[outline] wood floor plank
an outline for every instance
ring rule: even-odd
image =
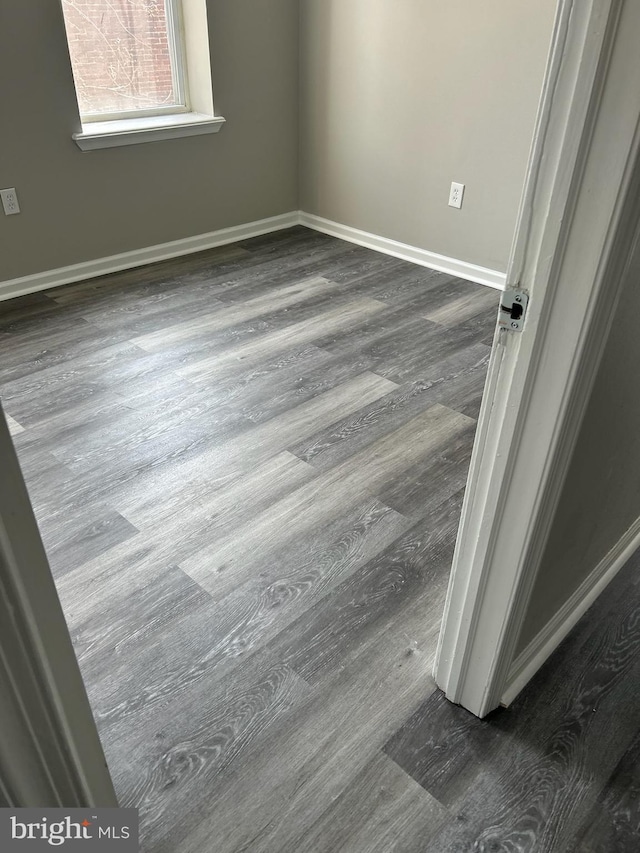
[[[231,438],[219,440],[214,435],[207,446],[199,445],[192,450],[165,459],[161,465],[151,465],[136,474],[134,484],[124,471],[111,496],[114,506],[136,505],[143,501],[148,494],[159,489],[172,490],[188,486],[195,489],[198,482],[207,481],[214,490],[216,484],[225,485],[286,448],[314,430],[318,424],[331,424],[343,413],[354,410],[387,393],[395,387],[391,382],[373,374],[361,374],[281,415],[259,424],[253,425]]]
[[[63,330],[46,335],[46,343],[42,339],[35,348],[31,343],[19,345],[12,335],[0,335],[0,346],[3,352],[3,358],[0,367],[0,381],[4,382],[26,376],[30,373],[54,365],[59,365],[73,358],[87,354],[102,346],[109,346],[122,340],[122,336],[116,332],[102,331],[87,322],[77,324],[73,331]]]
[[[139,811],[142,827],[143,849],[175,849],[177,838],[186,835],[209,810],[218,811],[212,795],[237,765],[245,763],[245,756],[259,752],[275,727],[286,726],[293,715],[310,697],[310,689],[287,666],[262,656],[252,660],[229,677],[220,679],[207,678],[195,669],[200,677],[188,683],[181,683],[180,693],[167,693],[165,704],[148,704],[139,710],[140,724],[134,726],[128,717],[98,721],[108,761],[115,766],[114,781],[120,794],[120,803],[125,807],[135,804]],[[177,824],[170,817],[177,812],[186,817]],[[242,807],[247,815],[246,799]]]
[[[237,244],[231,244],[186,256],[125,270],[47,290],[45,295],[61,306],[76,302],[80,299],[87,298],[91,303],[96,296],[104,291],[111,297],[113,291],[124,290],[130,292],[133,287],[139,287],[146,282],[156,283],[160,280],[173,281],[185,274],[191,274],[197,270],[203,269],[208,270],[231,259],[245,259],[247,252]]]
[[[348,292],[348,283],[360,279],[368,272],[386,270],[390,274],[399,269],[402,262],[388,256],[377,255],[359,246],[329,239],[319,240],[315,238],[293,237],[288,246],[283,247],[283,243],[275,244],[271,252],[265,249],[250,252],[254,262],[249,269],[246,264],[238,265],[235,272],[225,276],[224,281],[217,281],[216,297],[229,302],[243,301],[259,294],[268,288],[319,275],[340,285],[342,291]]]
[[[88,353],[66,359],[62,364],[55,364],[3,383],[3,398],[14,407],[19,407],[33,418],[37,403],[47,402],[47,418],[52,415],[51,402],[60,397],[62,401],[54,410],[68,411],[67,400],[74,401],[78,395],[74,392],[78,386],[88,386],[94,389],[93,397],[109,395],[111,399],[130,403],[132,407],[140,407],[140,401],[151,395],[169,394],[180,388],[194,391],[192,385],[172,372],[173,368],[182,365],[189,356],[168,356],[164,354],[147,353],[129,341],[119,341]],[[232,342],[238,339],[238,330],[233,330]],[[74,417],[75,423],[82,422],[82,417]],[[243,330],[242,334],[252,334]]]
[[[300,253],[304,254],[311,247],[321,247],[325,250],[333,242],[325,234],[298,225],[290,228],[249,238],[239,241],[236,245],[248,252],[258,255],[263,258],[272,256],[278,258],[289,255],[295,257]]]
[[[435,304],[424,314],[425,318],[445,326],[455,326],[468,321],[487,310],[493,310],[497,315],[500,293],[489,288],[479,289],[473,288],[467,293],[454,299],[446,298],[439,300],[434,300]]]
[[[367,371],[366,366],[349,362],[337,362],[328,352],[312,347],[300,352],[300,357],[284,365],[273,371],[268,363],[215,384],[218,392],[227,405],[235,407],[249,420],[255,423],[261,423],[287,411],[339,385],[343,382]]]
[[[61,311],[55,303],[49,300],[47,305],[38,307],[35,313],[26,308],[21,311],[16,311],[6,307],[11,305],[12,300],[0,303],[0,344],[3,348],[3,355],[8,356],[9,347],[20,352],[23,358],[27,353],[30,357],[44,344],[46,335],[46,341],[64,341],[66,333],[71,337],[86,329],[87,323],[80,318]]]
[[[413,770],[429,790],[432,779],[457,797],[452,805],[463,820],[447,823],[424,847],[427,852],[450,853],[463,849],[516,849],[557,853],[567,850],[577,830],[584,825],[603,786],[640,727],[640,713],[633,688],[640,678],[640,581],[629,565],[624,582],[615,595],[596,602],[584,620],[508,711],[497,712],[483,724],[477,738],[494,737],[494,749],[475,756],[473,736],[465,738],[457,709],[440,707],[444,718],[433,732],[431,760],[424,762],[409,746],[417,737],[415,717],[406,731],[405,749],[401,732],[390,745],[410,774]],[[459,741],[459,752],[452,757],[469,774],[462,791],[448,781],[449,738]],[[458,716],[458,723],[451,723],[451,715]],[[473,717],[468,724],[478,731]],[[431,737],[423,730],[423,741]]]
[[[226,594],[229,584],[250,573],[256,554],[265,555],[295,538],[305,536],[313,527],[348,511],[361,503],[363,494],[374,496],[403,471],[429,456],[437,454],[455,434],[466,429],[469,419],[440,406],[434,407],[336,467],[298,488],[257,516],[250,523],[180,563],[182,569],[211,593],[220,596]],[[425,497],[425,509],[430,506]]]
[[[393,268],[391,273],[388,266],[370,270],[358,277],[349,281],[347,290],[353,294],[364,295],[387,302],[391,305],[412,304],[414,299],[422,299],[424,305],[429,305],[432,300],[431,292],[453,283],[471,290],[473,286],[449,275],[424,267],[399,261]]]
[[[448,807],[454,809],[478,774],[484,763],[490,761],[493,754],[500,746],[506,746],[508,738],[499,728],[489,725],[475,717],[463,708],[451,705],[439,689],[431,694],[406,723],[390,740],[384,747],[384,752],[401,766],[438,801]]]
[[[314,534],[303,546],[291,548],[272,560],[264,561],[242,585],[236,586],[224,597],[213,596],[205,618],[215,626],[215,632],[207,640],[206,665],[207,671],[215,669],[217,678],[221,678],[241,664],[244,659],[262,649],[294,621],[305,614],[313,604],[329,594],[333,589],[378,553],[386,548],[406,530],[407,521],[392,511],[375,503],[363,505],[356,513],[339,520]],[[148,667],[145,651],[136,655],[135,670],[146,671]],[[171,643],[171,633],[164,630],[163,639]],[[205,623],[191,626],[202,634]]]
[[[215,310],[203,317],[201,311],[198,319],[165,326],[156,332],[134,338],[134,342],[142,348],[150,351],[167,349],[182,341],[213,333],[221,329],[251,320],[264,314],[285,309],[292,305],[317,295],[335,291],[336,284],[319,277],[302,282],[297,282],[272,290],[268,293],[246,300],[240,304],[224,307],[220,310]]]
[[[244,365],[255,363],[284,349],[310,343],[319,338],[329,329],[335,330],[353,328],[356,324],[385,309],[385,304],[373,300],[363,299],[352,302],[350,306],[342,306],[288,327],[261,336],[257,339],[231,348],[225,352],[201,360],[178,370],[178,374],[196,381],[202,381],[213,376],[219,376],[229,364],[233,368],[241,361]]]
[[[276,637],[297,618],[304,618],[309,609],[400,537],[411,524],[408,520],[373,499],[320,527],[303,539],[297,538],[274,553],[258,553],[251,561],[249,571],[226,573],[223,582],[219,576],[208,576],[202,585],[217,603],[215,614],[217,633],[217,647],[210,652],[210,660],[216,659],[222,665],[232,658],[255,651]]]
[[[13,418],[9,415],[6,416],[9,429],[10,433],[13,437],[17,435],[24,431],[25,428]]]
[[[282,632],[277,640],[279,654],[309,683],[319,682],[326,673],[339,668],[352,650],[366,643],[368,637],[377,635],[380,620],[384,622],[403,610],[409,598],[421,599],[424,619],[436,624],[444,600],[461,504],[461,494],[452,497],[432,511],[392,545],[352,575],[304,616],[301,622]]]
[[[164,495],[164,503],[156,503],[153,495],[140,509],[136,524],[142,532],[59,579],[57,586],[66,608],[70,623],[75,631],[89,632],[88,644],[98,643],[102,632],[107,630],[111,611],[126,608],[127,600],[148,585],[156,582],[156,573],[202,548],[204,542],[221,535],[229,528],[238,527],[250,517],[315,474],[310,467],[286,452],[272,458],[245,477],[237,479],[227,491],[210,493],[206,488],[199,493],[185,492],[183,505],[172,496]],[[154,518],[154,503],[157,514]]]
[[[485,347],[473,346],[434,364],[419,381],[404,384],[384,397],[324,430],[316,432],[311,438],[291,447],[292,452],[322,470],[327,470],[387,433],[438,402],[459,412],[475,400],[476,395],[481,394],[485,379],[488,362],[488,354]]]
[[[175,536],[175,525],[180,524],[183,529],[203,530],[203,538],[212,539],[249,521],[251,517],[316,476],[316,472],[309,466],[288,452],[283,451],[270,456],[262,463],[257,464],[245,474],[232,479],[221,488],[212,487],[212,480],[205,477],[197,481],[192,481],[170,491],[161,492],[149,491],[138,496],[124,495],[118,507],[139,529],[153,531],[163,524],[163,533],[171,524],[171,535]],[[176,560],[185,556],[176,550]]]
[[[101,600],[114,606],[125,603],[128,595],[145,596],[151,608],[144,612],[144,621],[129,623],[126,618],[115,624],[106,620],[94,604],[83,606],[76,592],[69,593],[68,585],[61,591],[61,599],[71,613],[72,636],[82,651],[80,662],[88,687],[95,718],[102,733],[114,726],[128,726],[132,738],[146,740],[150,720],[163,720],[171,703],[177,710],[190,694],[194,708],[206,698],[213,703],[213,696],[223,697],[235,679],[239,682],[245,680],[237,665],[245,662],[239,657],[224,659],[231,665],[219,667],[215,603],[185,576],[180,582],[180,571],[169,563],[149,559],[147,541],[142,537],[128,552],[128,559],[102,573],[99,580],[103,588]],[[164,594],[160,588],[172,585],[178,589],[180,598],[170,607],[161,609]],[[221,694],[216,693],[225,673],[230,670],[235,673]],[[114,588],[104,592],[104,581],[107,575]],[[184,599],[192,602],[190,607],[183,606]]]
[[[138,530],[125,518],[108,506],[85,506],[79,518],[65,519],[65,523],[58,522],[54,525],[41,525],[44,546],[54,575],[57,578],[103,553],[112,547],[137,535]]]
[[[105,382],[80,382],[70,383],[58,394],[55,388],[42,394],[20,393],[8,395],[5,401],[5,407],[27,430],[43,424],[45,433],[49,423],[56,420],[56,416],[60,414],[67,423],[74,418],[69,412],[77,412],[81,418],[83,411],[112,407],[122,409],[119,405],[122,401]],[[24,435],[25,444],[30,441],[31,431],[28,435]],[[34,400],[38,400],[38,406],[33,405]]]
[[[380,500],[408,518],[416,520],[423,517],[429,507],[438,505],[452,495],[465,488],[475,433],[475,425],[470,423],[467,427],[453,438],[442,452],[423,460],[400,474],[387,486],[379,492]]]
[[[356,281],[361,281],[363,277],[370,273],[386,271],[390,281],[394,278],[396,272],[402,269],[407,269],[407,264],[392,256],[371,251],[356,244],[351,244],[348,254],[331,261],[323,266],[323,275],[328,278],[348,288]]]
[[[37,509],[38,513],[37,517],[40,528],[48,522],[50,514],[46,512],[46,504],[51,501],[51,496],[63,481],[70,476],[70,471],[43,445],[32,448],[28,454],[24,453],[19,460],[23,475],[29,484],[29,495],[32,503]],[[27,429],[13,437],[18,440],[27,433]],[[68,507],[57,506],[57,510],[67,511]]]
[[[208,803],[194,804],[198,820],[193,822],[190,832],[184,833],[184,827],[172,827],[158,846],[158,850],[191,853],[200,850],[214,831],[218,853],[243,850],[279,851],[296,840],[301,827],[312,825],[379,752],[383,733],[395,730],[401,709],[412,708],[432,685],[428,663],[419,654],[406,658],[406,639],[397,631],[386,638],[383,663],[377,655],[374,662],[359,660],[355,667],[345,666],[332,680],[293,705],[289,716],[280,718],[259,741],[218,779]]]
[[[103,347],[89,353],[80,355],[75,359],[71,358],[62,363],[36,370],[11,380],[7,379],[2,382],[3,396],[6,400],[24,400],[25,405],[36,409],[36,400],[44,398],[55,388],[90,381],[98,383],[104,372],[114,364],[126,363],[140,356],[140,351],[127,341],[118,341],[111,346]]]
[[[42,420],[35,419],[22,433],[14,437],[16,446],[22,455],[21,459],[28,460],[32,454],[37,454],[42,448],[50,452],[82,434],[92,439],[101,429],[108,430],[112,424],[117,424],[120,418],[129,416],[131,409],[122,399],[106,391],[105,394],[82,401],[71,407],[66,407]],[[6,404],[11,406],[11,400]]]
[[[77,311],[86,320],[102,330],[126,334],[128,339],[135,343],[137,336],[151,334],[158,329],[164,329],[172,323],[176,315],[180,315],[184,321],[201,318],[204,312],[222,310],[223,302],[206,293],[188,297],[181,293],[170,292],[131,299],[116,307],[108,299],[107,304],[95,305],[91,302],[87,305],[78,306]]]
[[[638,848],[640,840],[640,731],[624,754],[581,827],[567,849],[567,853],[630,853]]]
[[[246,251],[243,257],[209,267],[204,264],[200,270],[191,271],[187,265],[179,276],[150,278],[143,286],[136,288],[141,295],[156,295],[166,293],[181,293],[186,287],[192,298],[199,301],[205,298],[214,298],[226,303],[240,302],[260,295],[271,288],[319,276],[325,278],[324,269],[330,271],[338,267],[343,259],[351,256],[355,247],[344,244],[337,247],[329,242],[308,241],[297,238],[287,248],[280,243],[280,248],[272,253],[260,251]]]
[[[296,853],[302,849],[319,853],[335,853],[338,849],[342,853],[390,853],[395,850],[404,853],[421,853],[425,837],[434,832],[448,817],[447,811],[421,787],[415,783],[384,755],[377,755],[357,776],[311,828],[292,843],[282,848],[282,853]],[[259,841],[254,846],[256,851],[262,849]]]
[[[395,323],[386,323],[384,314],[348,334],[339,332],[317,340],[316,345],[327,350],[337,358],[365,358],[373,370],[399,383],[421,379],[432,370],[434,365],[466,348],[479,343],[486,334],[486,327],[469,327],[462,325],[454,329],[449,329],[409,312]]]
[[[42,292],[38,292],[15,297],[9,300],[4,300],[0,314],[0,329],[13,328],[14,324],[24,322],[23,328],[32,329],[41,321],[42,317],[46,317],[58,311],[56,304]]]
[[[206,450],[212,443],[212,437],[221,442],[227,437],[234,436],[249,426],[249,422],[240,414],[219,405],[190,412],[187,419],[178,407],[164,410],[161,418],[150,421],[148,415],[134,410],[123,417],[109,430],[94,436],[89,440],[84,436],[68,437],[64,445],[58,445],[53,451],[54,455],[67,465],[73,472],[90,472],[102,466],[107,467],[110,458],[112,471],[123,468],[122,460],[129,469],[140,471],[171,459],[180,454],[191,456],[198,453],[200,449]]]
[[[106,715],[116,702],[105,700],[99,686],[105,674],[105,662],[110,659],[117,662],[112,672],[116,672],[121,666],[136,669],[139,649],[153,646],[172,624],[189,624],[193,614],[210,605],[208,596],[180,570],[168,562],[156,561],[151,570],[150,561],[145,559],[144,537],[139,537],[139,541],[129,542],[128,559],[123,560],[117,570],[110,572],[110,589],[106,592],[102,576],[96,601],[87,610],[78,607],[80,595],[90,593],[92,585],[84,582],[78,590],[77,574],[72,582],[65,583],[62,594],[70,616],[72,637],[86,682],[92,685],[94,705],[97,715]],[[136,670],[144,685],[148,682],[148,674],[140,666]],[[145,567],[146,579],[141,583]],[[107,696],[114,696],[113,689]]]

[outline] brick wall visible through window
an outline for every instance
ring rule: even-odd
[[[167,18],[164,0],[63,0],[63,8],[74,75],[81,114],[128,111],[175,105],[176,101],[167,32]]]

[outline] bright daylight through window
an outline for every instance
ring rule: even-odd
[[[206,0],[61,0],[82,128],[71,134],[82,151],[218,132],[225,122],[224,118],[214,114]]]
[[[72,65],[80,111],[83,122],[184,112],[189,108],[187,93],[182,32],[179,0],[62,0]]]

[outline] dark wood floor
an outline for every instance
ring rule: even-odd
[[[638,850],[640,719],[630,686],[639,684],[640,612],[633,566],[625,571],[516,704],[483,722],[442,700],[430,674],[498,300],[497,292],[298,228],[224,248],[27,297],[0,305],[0,388],[121,803],[140,807],[144,851],[242,853],[349,853],[503,851],[597,853]]]

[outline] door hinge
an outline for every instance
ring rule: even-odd
[[[507,289],[504,293],[500,303],[499,324],[499,328],[510,331],[522,331],[524,324],[529,297],[523,291],[516,289]]]

